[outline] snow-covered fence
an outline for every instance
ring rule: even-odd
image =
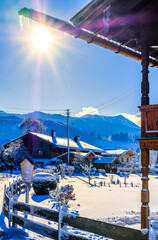
[[[11,213],[11,209],[12,201],[11,203],[12,197],[16,194],[20,194],[22,189],[25,189],[25,184],[22,183],[20,179],[18,180],[12,182],[14,183],[9,183],[9,187],[6,187],[6,184],[4,188],[3,203],[3,212],[6,214],[4,215],[8,218],[8,222],[9,228],[12,220]]]
[[[57,239],[64,239],[66,234],[66,239],[81,240],[86,239],[85,237],[78,235],[77,236],[71,231],[67,231],[63,230],[63,226],[67,226],[78,229],[78,231],[85,231],[91,233],[98,234],[98,235],[114,239],[123,240],[131,240],[135,239],[140,240],[147,240],[146,236],[142,235],[141,231],[129,228],[119,226],[112,224],[91,219],[78,216],[64,212],[60,212],[56,211],[41,207],[19,202],[13,202],[13,213],[12,214],[13,224],[17,224],[27,229],[50,238]],[[58,228],[60,224],[60,231],[44,224],[28,219],[18,215],[14,211],[17,211],[37,217],[58,223]],[[60,238],[57,237],[60,236]]]
[[[25,188],[25,185],[19,180],[8,186],[10,187],[4,189],[4,199],[3,210],[6,216],[9,220],[9,226],[17,224],[24,228],[50,238],[58,240],[66,239],[71,240],[82,240],[87,239],[86,234],[84,236],[80,234],[76,235],[75,232],[85,231],[86,232],[95,234],[112,239],[123,240],[131,240],[135,239],[140,240],[147,240],[147,235],[143,235],[141,231],[116,225],[87,218],[78,216],[61,210],[60,207],[60,212],[38,206],[31,205],[22,202],[18,202],[15,198],[14,194],[21,193],[21,189]],[[38,222],[34,221],[30,218],[26,218],[20,214],[20,216],[19,212],[50,221],[55,222],[58,227],[55,229],[48,225]],[[75,231],[65,230],[66,227],[73,228],[77,229]]]
[[[151,221],[150,217],[148,218],[149,232],[149,240],[154,240],[158,239],[158,221]]]

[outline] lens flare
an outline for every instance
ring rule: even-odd
[[[33,31],[31,36],[31,40],[33,44],[35,47],[36,48],[40,50],[48,50],[51,45],[53,42],[53,37],[49,31],[43,27],[36,27]]]

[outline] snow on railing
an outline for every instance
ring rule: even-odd
[[[149,240],[154,240],[158,239],[158,221],[154,221],[153,219],[152,222],[150,217],[148,218],[149,232]]]

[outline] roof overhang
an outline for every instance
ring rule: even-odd
[[[152,0],[148,1],[140,0],[93,0],[88,4],[70,19],[74,26],[81,29],[85,29],[95,34],[100,34],[101,36],[113,41],[117,42],[120,46],[124,46],[140,52],[142,43],[147,43],[150,47],[149,51],[152,58],[157,58],[158,54],[158,35],[157,31],[158,17],[158,1]],[[149,29],[149,33],[146,33],[148,30]]]
[[[55,29],[66,33],[75,37],[97,45],[136,60],[141,61],[141,41],[142,39],[150,45],[149,54],[150,56],[149,61],[149,65],[154,67],[158,67],[158,62],[157,58],[158,54],[158,38],[155,34],[158,34],[157,27],[158,17],[155,13],[158,9],[158,2],[153,0],[149,1],[138,0],[132,1],[134,0],[93,0],[84,8],[72,18],[71,17],[72,25],[71,23],[36,11],[32,9],[24,8],[19,11],[19,15],[29,18],[35,21],[46,25]],[[145,23],[149,25],[148,30],[153,29],[152,33],[155,33],[151,36],[145,31],[142,33],[147,34],[142,36],[140,29],[143,29],[144,25],[144,21],[147,21],[149,18],[149,22],[145,22]]]

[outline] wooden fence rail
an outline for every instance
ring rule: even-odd
[[[78,216],[60,211],[56,211],[42,207],[38,206],[31,205],[17,201],[13,198],[14,194],[21,193],[21,189],[25,189],[25,185],[20,181],[15,182],[7,188],[5,186],[3,205],[3,210],[7,219],[8,217],[9,226],[17,224],[29,230],[50,238],[57,239],[64,239],[64,235],[66,235],[66,239],[71,240],[80,240],[87,239],[86,237],[73,234],[73,231],[64,231],[62,226],[68,226],[72,228],[78,229],[78,231],[84,231],[95,234],[105,237],[117,240],[135,240],[133,239],[142,240],[148,240],[147,235],[143,235],[141,231],[136,229],[128,228],[120,226],[87,218]],[[18,214],[18,212],[22,212],[22,213],[37,217],[58,223],[57,229],[41,223],[33,221],[32,219],[28,219]],[[61,235],[61,238],[58,236]]]

